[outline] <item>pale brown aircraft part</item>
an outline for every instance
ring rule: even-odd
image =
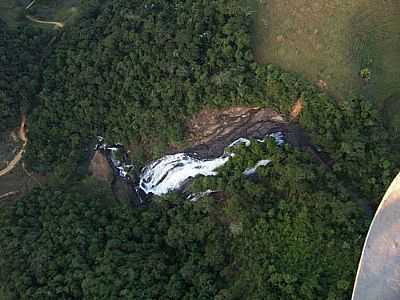
[[[372,222],[364,245],[356,278],[353,293],[352,300],[396,300],[400,299],[400,173],[392,183],[385,195],[378,209]]]

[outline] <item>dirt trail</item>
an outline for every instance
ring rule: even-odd
[[[31,21],[37,23],[44,24],[55,25],[56,28],[60,28],[61,29],[64,27],[64,23],[63,22],[51,21],[43,21],[36,18],[30,15],[26,15],[27,18]],[[36,0],[34,0],[28,4],[25,9],[26,10],[28,10],[35,4]]]
[[[26,134],[26,115],[23,114],[21,118],[21,123],[19,128],[18,129],[17,134],[19,138],[23,143],[21,150],[17,153],[13,160],[7,165],[7,167],[2,170],[0,170],[0,177],[5,175],[12,171],[21,159],[25,151],[26,146],[28,141]]]
[[[2,195],[0,195],[0,200],[3,199],[13,196],[17,195],[18,193],[19,195],[19,191],[11,191],[13,192],[8,192]]]
[[[63,29],[62,28],[64,27],[64,23],[55,21],[45,21],[39,20],[29,15],[26,16],[26,17],[33,22],[44,24],[56,25],[54,26],[57,28]]]

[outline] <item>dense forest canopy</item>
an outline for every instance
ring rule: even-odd
[[[285,147],[280,148],[272,143],[260,143],[248,149],[242,147],[237,157],[224,167],[216,178],[204,178],[195,183],[193,189],[200,189],[204,186],[219,190],[226,195],[226,202],[208,198],[193,202],[187,201],[180,192],[156,199],[146,208],[132,208],[117,204],[107,190],[99,190],[98,183],[86,181],[73,188],[51,187],[34,192],[3,213],[0,224],[2,238],[0,244],[2,250],[0,278],[3,296],[8,299],[150,299],[345,299],[349,297],[367,221],[362,211],[334,176],[328,173],[308,156]],[[250,181],[242,175],[243,169],[253,161],[266,156],[273,160],[272,165],[260,171],[257,181]]]
[[[0,102],[2,118],[1,129],[14,126],[13,121],[21,112],[29,111],[29,142],[25,158],[34,171],[47,174],[50,184],[34,190],[27,196],[0,208],[0,299],[335,299],[349,299],[360,252],[370,217],[366,212],[377,203],[397,167],[399,138],[383,124],[381,114],[368,99],[355,98],[336,101],[297,75],[288,73],[276,66],[257,65],[253,57],[251,43],[251,18],[239,0],[173,0],[111,1],[89,0],[81,4],[79,19],[64,28],[49,45],[49,36],[28,28],[15,32],[1,26],[0,33],[6,42],[1,45]],[[182,193],[171,193],[162,197],[155,197],[142,207],[134,208],[117,202],[109,188],[77,171],[98,134],[110,141],[143,148],[147,159],[162,155],[169,144],[184,143],[185,121],[204,107],[222,107],[240,104],[273,108],[285,116],[299,98],[304,104],[300,118],[288,125],[303,128],[312,144],[330,158],[332,165],[326,166],[310,154],[288,145],[279,146],[272,142],[252,143],[250,147],[239,146],[234,157],[212,178],[197,178],[189,187],[194,193],[212,189],[220,192],[220,198],[206,197],[191,203]],[[270,159],[272,163],[257,170],[257,175],[249,179],[243,176],[243,171],[262,159]],[[52,51],[40,52],[37,43],[45,38]],[[15,55],[30,48],[29,55]]]
[[[15,127],[19,124],[20,114],[25,113],[30,110],[35,102],[40,86],[40,62],[43,49],[43,44],[45,44],[48,38],[43,32],[28,26],[20,27],[13,29],[9,28],[7,24],[0,19],[0,116],[0,131]]]
[[[185,121],[195,112],[205,106],[227,106],[237,104],[248,104],[274,107],[283,113],[288,112],[293,102],[302,97],[306,105],[300,123],[323,149],[334,156],[338,172],[348,176],[356,170],[358,174],[351,174],[357,181],[367,181],[359,185],[369,195],[379,198],[376,194],[390,178],[391,158],[390,143],[395,144],[381,123],[379,114],[367,99],[344,99],[340,106],[299,77],[284,72],[274,67],[256,65],[253,59],[250,40],[251,19],[238,1],[219,1],[142,1],[138,2],[118,1],[107,2],[100,5],[95,1],[86,2],[79,21],[63,32],[55,50],[48,60],[48,66],[44,73],[44,85],[40,95],[41,104],[31,117],[30,144],[27,157],[38,171],[56,170],[62,177],[76,169],[82,157],[83,150],[96,135],[104,135],[108,140],[146,147],[145,153],[155,153],[147,158],[160,155],[169,143],[178,143],[182,141]],[[385,176],[373,175],[378,171]]]
[[[88,1],[79,20],[71,28],[66,28],[53,54],[49,59],[49,66],[44,73],[45,81],[41,96],[42,102],[38,110],[32,117],[32,122],[36,124],[30,134],[34,141],[28,155],[45,169],[61,162],[73,164],[78,160],[83,145],[96,134],[105,135],[109,140],[127,143],[145,143],[156,139],[156,146],[149,150],[160,154],[168,142],[182,141],[184,120],[205,105],[219,106],[232,104],[262,102],[261,91],[254,71],[257,67],[254,63],[250,46],[249,26],[251,21],[240,7],[240,1],[110,1],[100,6],[94,1]]]

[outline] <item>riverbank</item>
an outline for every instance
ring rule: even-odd
[[[187,138],[184,144],[189,146],[182,149],[177,148],[171,149],[161,157],[153,161],[147,161],[143,169],[135,160],[134,155],[127,155],[131,151],[120,144],[108,145],[104,139],[100,137],[90,164],[89,171],[93,176],[110,186],[116,195],[119,189],[129,190],[131,202],[138,205],[153,195],[163,195],[171,191],[183,191],[192,178],[199,176],[217,176],[217,169],[222,166],[235,156],[234,146],[241,144],[248,146],[253,142],[262,143],[269,137],[273,138],[279,146],[286,142],[291,146],[309,152],[313,158],[326,168],[330,169],[332,165],[330,158],[311,143],[306,134],[296,122],[303,109],[302,101],[297,101],[293,106],[291,113],[286,117],[269,108],[251,107],[241,107],[237,106],[224,109],[205,109],[193,116],[187,125]],[[259,166],[266,166],[270,161],[268,156],[242,172],[244,176],[253,176]]]

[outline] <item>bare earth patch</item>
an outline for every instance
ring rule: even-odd
[[[18,164],[11,172],[4,176],[0,177],[0,202],[14,200],[26,194],[35,187],[39,185],[45,184],[47,181],[47,177],[40,175],[36,173],[28,173],[22,164]]]
[[[298,120],[299,117],[304,107],[304,101],[301,97],[300,99],[298,99],[292,107],[290,114],[290,119],[293,120]]]
[[[101,181],[104,181],[110,183],[112,182],[114,177],[112,168],[111,167],[107,159],[104,154],[103,155],[100,151],[96,151],[90,163],[89,168],[89,172],[92,176]]]
[[[28,141],[26,133],[27,133],[27,127],[26,116],[22,114],[20,126],[12,133],[10,140],[15,144],[17,141],[16,136],[23,143],[18,151],[18,147],[14,149],[14,153],[6,153],[1,152],[1,157],[8,157],[12,154],[15,156],[7,162],[4,168],[0,170],[0,200],[8,199],[14,199],[30,191],[35,185],[40,185],[46,181],[46,177],[38,174],[31,174],[26,169],[24,163],[20,164]],[[1,148],[0,151],[5,151],[11,147],[16,147],[16,145],[9,145],[9,147]]]
[[[311,142],[304,130],[295,122],[302,112],[304,107],[303,99],[299,98],[293,105],[289,121],[277,112],[269,108],[251,107],[237,106],[224,109],[205,109],[194,115],[187,125],[187,137],[185,143],[191,147],[171,152],[193,152],[205,157],[216,157],[222,154],[227,145],[239,138],[263,138],[267,135],[276,132],[282,132],[286,137],[287,142],[292,146],[307,152],[316,160],[329,170],[333,163],[327,154],[320,151]]]
[[[23,155],[25,151],[25,148],[27,144],[28,140],[26,134],[26,129],[27,131],[26,124],[26,115],[22,115],[20,127],[16,130],[18,137],[22,142],[23,143],[22,147],[12,160],[11,160],[5,168],[0,170],[0,177],[5,175],[12,171],[22,158]]]

